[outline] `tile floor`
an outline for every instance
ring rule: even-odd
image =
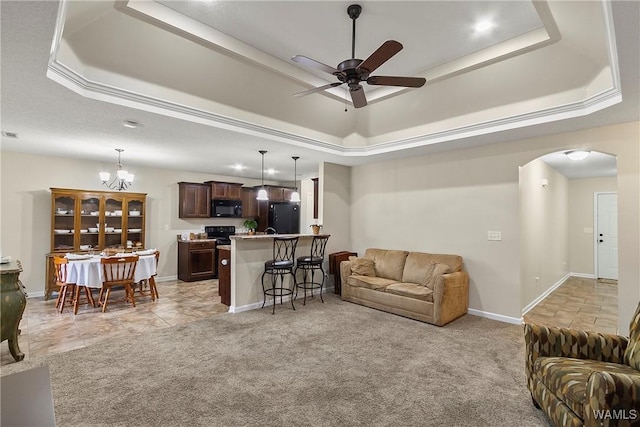
[[[524,316],[525,322],[542,324],[547,326],[568,327],[607,333],[616,333],[618,317],[617,300],[617,283],[603,283],[593,279],[587,279],[575,277],[570,277],[548,296]]]
[[[157,283],[159,299],[154,302],[147,296],[139,296],[136,292],[136,308],[124,302],[124,291],[112,291],[106,313],[102,313],[101,308],[83,304],[79,309],[78,314],[74,316],[72,305],[67,303],[62,314],[55,309],[55,297],[45,301],[43,297],[29,298],[20,326],[19,346],[27,359],[31,356],[62,352],[86,346],[113,337],[176,325],[227,312],[228,307],[220,302],[217,279],[195,282],[172,281]],[[0,344],[0,365],[15,363],[9,351],[7,341]],[[97,302],[98,292],[94,290],[94,297]]]

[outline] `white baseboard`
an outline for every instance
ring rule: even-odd
[[[259,303],[255,303],[242,306],[230,306],[228,311],[231,313],[238,313],[262,308],[262,302],[257,302]],[[334,288],[332,285],[331,287],[323,288],[324,295],[330,291],[334,292]],[[265,307],[271,306],[276,299],[270,300],[268,299],[266,303],[265,302]],[[291,296],[286,296],[282,298],[283,304],[290,301]],[[296,300],[300,300],[305,296],[300,292]]]
[[[472,315],[486,318],[512,324],[516,324],[518,325],[522,324],[523,320],[522,318],[518,318],[506,316],[489,312],[482,311],[469,308],[467,313]]]
[[[523,308],[522,313],[524,315],[533,308],[555,290],[571,276],[574,274],[572,273],[568,273],[560,279],[544,292],[536,298],[533,301]]]
[[[594,279],[596,278],[594,274],[581,273],[577,273],[571,272],[573,273],[569,273],[569,276],[577,277],[582,278]]]
[[[176,276],[166,276],[160,277],[156,276],[155,280],[157,283],[161,282],[165,282],[174,281],[178,280],[177,274]]]
[[[45,296],[45,292],[43,291],[27,291],[27,298],[32,298],[43,297]]]

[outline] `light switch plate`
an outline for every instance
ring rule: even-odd
[[[488,231],[488,240],[491,241],[501,241],[502,239],[501,231]]]

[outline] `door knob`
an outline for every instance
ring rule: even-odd
[[[222,259],[221,262],[222,265],[225,266],[228,264],[228,260],[226,259]]]

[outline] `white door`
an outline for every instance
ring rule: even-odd
[[[618,280],[618,249],[617,204],[617,193],[601,193],[596,195],[596,201],[597,205],[596,212],[596,236],[597,278],[612,279]]]

